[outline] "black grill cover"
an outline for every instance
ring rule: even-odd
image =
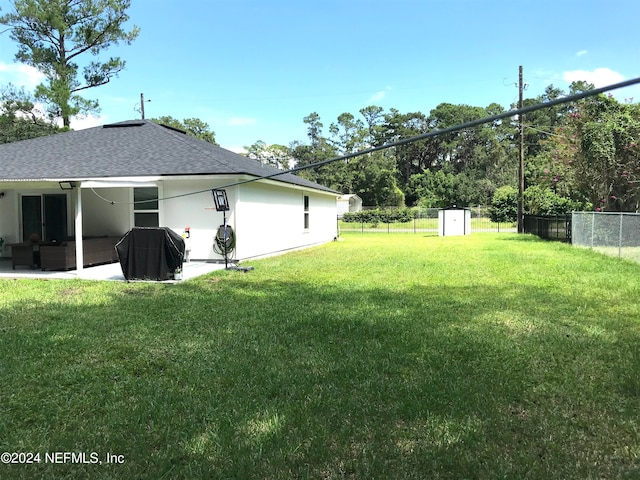
[[[172,279],[175,269],[182,266],[185,250],[185,243],[183,238],[172,230],[166,227],[155,228],[135,227],[125,234],[116,245],[116,250],[125,280],[154,280],[158,281]]]

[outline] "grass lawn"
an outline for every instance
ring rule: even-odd
[[[640,247],[621,247],[623,248],[615,247],[594,247],[593,250],[602,253],[606,255],[617,256],[640,263]]]
[[[605,479],[640,478],[640,265],[577,248],[513,234],[476,234],[465,237],[436,237],[417,234],[371,235],[345,234],[338,243],[250,263],[256,270],[245,274],[223,271],[176,285],[80,281],[1,280],[0,289],[0,452],[39,452],[41,464],[0,465],[0,479],[180,479],[184,478],[295,479],[373,478],[386,479]],[[100,460],[102,464],[46,463],[45,452],[85,452],[87,461]],[[107,463],[106,454],[121,455],[125,463]]]

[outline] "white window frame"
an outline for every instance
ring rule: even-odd
[[[160,199],[162,195],[161,187],[158,185],[154,186],[150,186],[146,186],[134,187],[131,188],[131,201],[132,205],[131,222],[131,226],[136,226],[136,214],[146,214],[153,213],[157,214],[158,224],[157,226],[161,226],[162,222],[160,204]],[[138,204],[135,201],[135,190],[141,188],[156,188],[158,200],[157,201],[157,208],[149,209],[137,209]]]
[[[303,225],[304,227],[304,231],[307,232],[310,230],[310,197],[307,193],[303,193],[303,215],[304,221]]]

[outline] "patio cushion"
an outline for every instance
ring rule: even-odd
[[[67,270],[76,268],[76,241],[68,241],[57,245],[44,245],[40,247],[40,262],[42,270]],[[117,262],[117,255],[115,249],[115,245],[118,241],[118,237],[100,237],[83,239],[83,266],[87,266]]]

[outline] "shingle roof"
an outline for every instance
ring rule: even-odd
[[[259,177],[280,172],[275,168],[263,165],[256,161],[188,135],[183,132],[145,120],[133,120],[0,145],[0,181],[23,180],[62,179],[69,180],[94,178],[199,175],[239,175],[244,174]],[[274,180],[326,191],[333,190],[291,174],[277,175]]]

